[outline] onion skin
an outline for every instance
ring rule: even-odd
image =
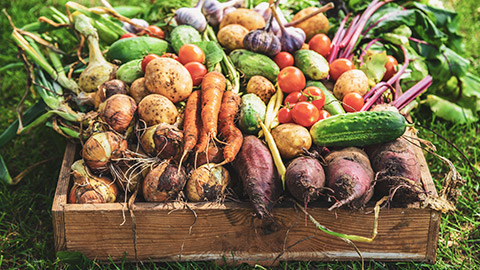
[[[123,81],[116,79],[112,80],[110,80],[100,85],[96,93],[95,92],[94,102],[95,108],[98,109],[101,103],[102,103],[109,98],[114,95],[119,94],[127,94],[127,91],[128,87]]]
[[[120,133],[122,133],[128,128],[134,117],[137,109],[137,106],[133,98],[124,94],[117,94],[108,98],[100,107],[100,115],[101,119],[107,123],[111,128]]]
[[[163,123],[150,127],[145,131],[140,138],[140,143],[144,151],[150,156],[155,156],[164,159],[175,157],[182,152],[183,132],[174,126],[168,124]]]
[[[147,174],[144,180],[143,185],[143,194],[146,201],[153,202],[164,202],[173,200],[177,199],[178,195],[182,191],[184,186],[186,182],[187,176],[183,168],[178,169],[178,166],[169,160],[167,160],[156,167]]]
[[[82,151],[82,156],[85,162],[89,168],[95,171],[100,172],[104,172],[108,170],[108,165],[112,158],[119,158],[123,156],[123,154],[127,148],[127,141],[122,138],[114,133],[109,131],[105,132],[101,132],[93,134],[84,144]]]
[[[200,167],[193,171],[187,183],[186,190],[186,195],[189,200],[194,202],[207,201],[214,201],[219,199],[223,197],[226,188],[230,181],[230,176],[228,172],[225,168],[221,166],[217,166],[213,163],[209,163]]]

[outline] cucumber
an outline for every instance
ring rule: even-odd
[[[405,131],[407,124],[405,119],[400,113],[392,111],[367,111],[360,112],[341,114],[330,117],[319,121],[312,126],[310,132],[314,143],[319,146],[328,146],[351,147],[349,146],[362,147],[368,145],[392,141],[401,136]]]
[[[170,35],[170,41],[173,48],[176,53],[178,54],[180,47],[184,45],[184,44],[188,44],[202,41],[202,38],[199,32],[193,27],[189,25],[181,25],[176,27],[172,30],[172,31]]]
[[[136,59],[138,60],[133,60],[128,62],[124,64],[119,67],[116,74],[117,78],[118,79],[124,82],[129,84],[136,80],[144,75],[143,70],[142,72],[141,65],[142,59]]]
[[[303,49],[295,52],[294,59],[295,64],[305,75],[313,80],[321,80],[327,78],[329,71],[329,65],[327,61],[323,56],[316,52],[312,50],[307,50]]]
[[[250,94],[246,94],[242,96],[242,100],[240,108],[240,113],[239,126],[242,132],[249,134],[254,134],[258,133],[261,128],[259,121],[259,118],[262,123],[265,119],[266,107],[265,103],[255,94],[251,93]]]
[[[141,59],[146,55],[151,53],[161,55],[166,52],[168,47],[168,43],[161,39],[145,36],[137,37],[122,39],[118,40],[112,44],[107,53],[106,56],[109,61],[118,60],[124,63],[137,59]]]
[[[324,109],[330,113],[330,115],[344,114],[346,112],[345,111],[342,106],[340,101],[338,101],[331,91],[328,90],[323,84],[323,83],[316,81],[308,81],[306,85],[307,87],[309,86],[313,86],[317,87],[321,89],[325,96],[325,102]]]
[[[243,49],[238,49],[231,52],[229,56],[236,68],[238,68],[245,76],[247,80],[256,75],[260,75],[268,79],[273,83],[276,81],[279,71],[280,71],[278,66],[272,59],[267,56],[262,54],[256,53]]]

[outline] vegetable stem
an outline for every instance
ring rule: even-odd
[[[276,167],[279,174],[281,178],[282,184],[283,189],[285,190],[285,178],[286,168],[284,164],[278,149],[272,135],[265,125],[261,120],[259,116],[257,114],[257,119],[260,124],[271,153]]]

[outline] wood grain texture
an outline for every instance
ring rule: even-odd
[[[66,152],[52,209],[53,213],[56,250],[80,251],[90,258],[105,261],[112,259],[119,262],[126,254],[127,260],[158,261],[216,260],[214,261],[269,265],[281,261],[361,260],[353,248],[338,238],[326,234],[315,228],[310,221],[305,227],[305,216],[291,204],[285,203],[276,206],[273,211],[273,219],[263,221],[254,217],[252,208],[249,203],[188,203],[188,207],[183,203],[135,203],[134,208],[136,223],[137,257],[135,257],[132,227],[132,220],[128,211],[122,203],[98,204],[67,204],[66,199],[70,178],[69,169],[73,161],[74,151],[68,146]],[[421,261],[431,263],[435,262],[440,216],[439,212],[429,209],[407,208],[381,209],[378,227],[378,235],[372,243],[355,243],[361,252],[364,259],[374,259],[378,261]],[[368,237],[372,235],[373,219],[372,208],[354,212],[342,209],[330,213],[324,203],[311,203],[308,210],[321,224],[336,232],[360,235]],[[427,170],[428,174],[424,181],[433,183],[425,163],[421,170]],[[423,155],[421,151],[416,153]]]

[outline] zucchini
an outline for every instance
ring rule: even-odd
[[[329,73],[329,65],[327,61],[323,56],[316,52],[312,50],[307,50],[303,49],[295,52],[294,57],[295,66],[297,66],[305,75],[313,80],[319,80],[326,79]]]
[[[360,112],[341,114],[330,117],[319,121],[311,127],[310,132],[314,143],[319,146],[331,146],[348,147],[352,146],[359,147],[374,144],[392,141],[401,136],[405,131],[407,124],[405,119],[400,113],[392,111],[367,111]]]
[[[121,80],[126,83],[130,84],[137,79],[143,76],[144,72],[142,71],[141,66],[142,59],[136,59],[138,60],[133,60],[126,63],[120,66],[117,71],[116,75],[117,79]]]
[[[236,68],[238,68],[245,76],[247,80],[256,75],[262,76],[268,79],[274,83],[276,80],[280,70],[278,66],[272,59],[265,55],[253,52],[243,49],[238,49],[231,52],[229,56]]]
[[[147,36],[140,36],[142,37],[137,37],[122,39],[118,40],[112,44],[108,51],[106,55],[109,61],[118,60],[122,63],[126,63],[133,60],[142,58],[148,54],[156,54],[161,55],[166,52],[168,47],[168,43],[164,40]]]
[[[170,41],[173,48],[176,53],[178,54],[180,47],[184,45],[184,44],[188,44],[202,41],[202,38],[199,32],[193,27],[189,25],[181,25],[176,27],[172,30],[172,31],[170,35]]]
[[[245,133],[250,134],[254,134],[258,133],[261,128],[259,121],[265,121],[266,107],[265,103],[254,93],[249,93],[251,94],[246,94],[242,96],[242,101],[240,107],[239,128]]]
[[[344,114],[345,112],[341,103],[333,94],[333,93],[326,88],[321,82],[317,81],[308,81],[306,85],[306,87],[310,86],[314,86],[319,88],[324,93],[325,97],[325,102],[324,109],[330,113],[330,115]]]

